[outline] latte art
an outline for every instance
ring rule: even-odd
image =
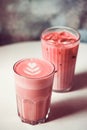
[[[15,72],[24,77],[31,78],[37,78],[35,79],[40,78],[45,78],[45,76],[47,76],[51,74],[52,73],[54,73],[54,67],[50,62],[43,60],[39,59],[35,58],[37,59],[33,58],[28,58],[30,59],[24,59],[17,62],[14,67],[15,68]]]
[[[28,63],[26,69],[25,67],[24,72],[31,75],[35,75],[40,73],[41,71],[38,65],[34,62],[30,63],[32,62]]]

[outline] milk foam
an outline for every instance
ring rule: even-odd
[[[31,59],[26,59],[22,60],[17,63],[16,62],[15,69],[16,73],[23,76],[31,78],[38,78],[50,75],[53,71],[54,73],[54,66],[49,62],[44,60],[33,58],[29,58]]]

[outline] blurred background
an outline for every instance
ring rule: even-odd
[[[3,45],[10,44],[22,41],[31,41],[40,40],[40,36],[43,30],[49,27],[54,26],[58,26],[60,25],[72,27],[76,29],[80,32],[81,36],[81,42],[83,42],[87,43],[87,0],[0,0],[0,45]]]

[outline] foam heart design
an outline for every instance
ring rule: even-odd
[[[30,63],[28,63],[28,66],[33,69],[33,68],[37,67],[37,64],[34,62]]]
[[[31,75],[35,75],[41,72],[39,66],[34,62],[30,62],[29,64],[28,62],[26,69],[25,68],[24,72]]]

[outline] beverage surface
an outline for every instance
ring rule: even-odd
[[[22,76],[24,76],[30,78],[42,78],[40,77],[44,78],[46,76],[50,75],[54,70],[54,66],[50,63],[46,61],[39,59],[32,58],[30,59],[25,59],[20,61],[15,64],[14,68],[16,73]]]
[[[60,45],[58,44],[65,45],[69,44],[67,45],[71,44],[71,45],[77,41],[77,37],[71,33],[67,31],[57,31],[59,32],[55,31],[54,32],[50,32],[46,33],[42,36],[42,40],[43,38],[44,40],[49,42],[49,44]]]

